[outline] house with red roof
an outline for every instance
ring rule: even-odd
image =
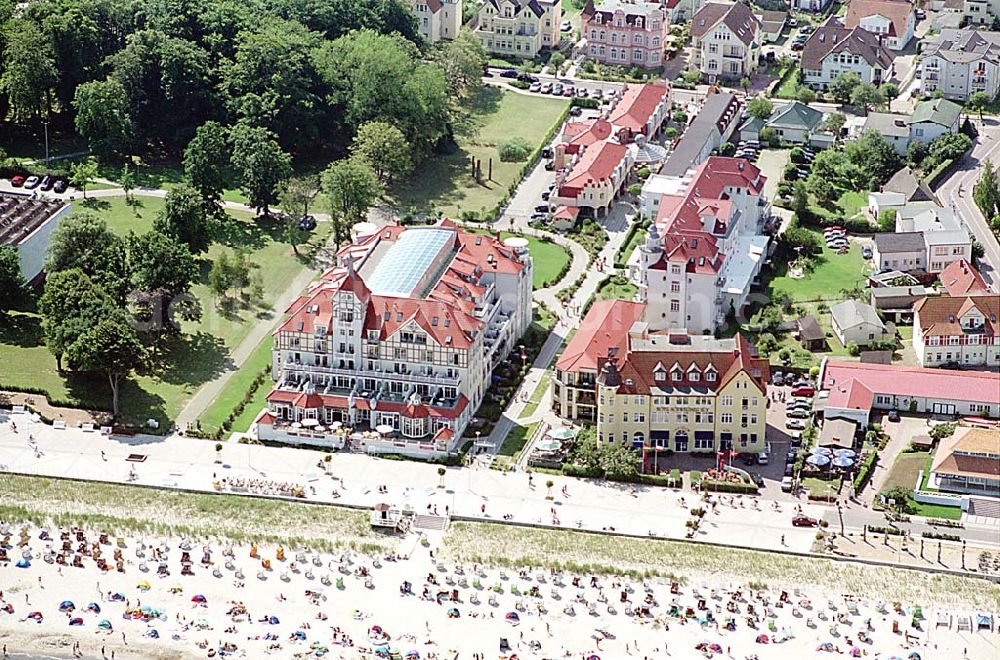
[[[662,65],[664,48],[668,30],[668,22],[662,2],[627,2],[623,0],[605,0],[595,6],[593,0],[589,0],[581,12],[582,26],[581,33],[587,38],[589,59],[613,66],[648,68],[658,68]]]
[[[850,419],[865,427],[872,422],[872,412],[893,410],[924,414],[994,418],[1000,416],[1000,372],[938,369],[918,367],[852,362],[825,359],[821,367],[819,383],[820,391],[817,399],[826,419]]]
[[[907,0],[850,0],[844,23],[846,28],[852,29],[859,27],[877,36],[881,44],[893,52],[904,49],[913,37],[916,23],[915,5]]]
[[[462,0],[409,0],[409,5],[416,20],[418,32],[430,43],[436,43],[442,39],[451,40],[456,38],[461,27],[463,11],[462,6]]]
[[[548,203],[558,211],[561,206],[588,209],[595,217],[602,217],[606,215],[611,205],[623,191],[634,160],[633,152],[626,146],[610,140],[594,143],[582,149],[582,153],[577,157],[567,172],[561,172],[556,179],[556,187]]]
[[[922,366],[959,365],[963,367],[977,367],[1000,368],[1000,326],[997,318],[1000,313],[1000,295],[939,296],[923,298],[914,303],[913,346],[917,359]]]
[[[268,396],[268,410],[257,423],[257,438],[334,448],[348,437],[343,429],[374,431],[382,444],[368,449],[416,454],[452,451],[484,397],[492,371],[508,354],[531,322],[532,262],[523,238],[506,239],[462,231],[448,219],[433,226],[386,226],[339,251],[336,264],[285,310],[287,318],[274,333],[272,374],[276,384]]]
[[[608,113],[608,121],[615,126],[622,141],[626,142],[641,134],[649,138],[655,137],[669,117],[671,104],[671,88],[665,81],[651,84],[627,84],[623,89],[621,96],[613,105]]]
[[[950,296],[979,295],[989,293],[989,288],[981,275],[976,268],[965,259],[959,259],[948,264],[946,268],[939,273],[939,280]]]
[[[646,318],[651,330],[681,330],[696,334],[712,332],[723,324],[728,314],[739,311],[745,304],[752,285],[766,258],[771,240],[762,229],[769,212],[763,189],[766,179],[758,167],[743,159],[710,156],[692,174],[677,178],[677,185],[660,198],[656,219],[639,251],[639,262],[633,277],[639,289],[638,300],[647,304]]]

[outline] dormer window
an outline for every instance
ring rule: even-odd
[[[666,373],[663,371],[658,371],[654,372],[654,377],[656,381],[664,381],[666,378]]]
[[[683,380],[683,372],[679,368],[675,368],[675,369],[671,371],[671,380],[677,382]]]
[[[715,382],[717,378],[717,374],[714,370],[712,371],[706,371],[705,376],[705,380],[708,382]]]

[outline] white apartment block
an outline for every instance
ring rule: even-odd
[[[924,93],[942,92],[945,98],[965,101],[975,92],[984,91],[992,100],[1000,91],[1000,33],[971,29],[944,29],[940,34],[926,39],[920,59],[921,89]]]
[[[559,45],[563,15],[561,0],[485,0],[479,8],[474,32],[487,52],[503,57],[521,59],[532,59],[544,49],[553,49]]]
[[[692,61],[711,84],[718,79],[740,80],[753,74],[757,69],[762,41],[761,25],[748,6],[742,3],[708,2],[701,7],[693,17],[691,26],[692,44]]]
[[[386,226],[339,251],[337,264],[285,311],[289,316],[274,334],[272,376],[277,383],[268,397],[268,410],[257,419],[258,438],[325,447],[338,447],[338,427],[379,430],[380,436],[393,435],[399,453],[453,452],[489,386],[492,371],[508,355],[531,321],[532,263],[524,239],[513,238],[503,242],[494,237],[463,232],[447,220],[431,227]]]
[[[462,0],[410,0],[410,6],[417,20],[418,31],[428,42],[435,43],[443,39],[453,39],[457,36],[462,23]]]
[[[997,316],[1000,312],[1000,297],[994,295],[957,296],[944,296],[923,298],[914,305],[914,321],[913,344],[916,356],[921,366],[930,367],[948,365],[1000,367],[1000,333],[998,333]]]
[[[860,27],[847,28],[840,24],[834,16],[811,34],[802,51],[801,63],[803,82],[814,89],[823,90],[842,73],[857,73],[863,82],[879,85],[891,77],[893,57],[876,36]]]
[[[759,273],[767,254],[769,237],[762,232],[762,225],[769,213],[763,190],[765,178],[757,167],[743,159],[710,157],[690,175],[679,177],[675,190],[663,186],[659,197],[657,219],[650,227],[645,244],[640,249],[640,261],[633,277],[639,289],[636,300],[647,304],[645,319],[651,331],[681,330],[694,334],[711,333],[724,322],[730,310],[738,312],[745,305],[753,281]]]

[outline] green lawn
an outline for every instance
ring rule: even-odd
[[[827,480],[811,477],[807,477],[802,480],[802,485],[809,489],[810,494],[815,496],[830,497],[837,497],[838,493],[837,488],[839,484],[839,480]]]
[[[841,299],[841,290],[849,290],[864,283],[868,265],[862,256],[860,248],[851,242],[848,254],[840,255],[827,247],[820,232],[816,232],[821,246],[820,253],[812,257],[812,268],[806,272],[804,277],[796,279],[787,275],[787,263],[783,262],[775,264],[775,275],[769,282],[767,293],[772,299],[785,294],[794,302],[817,301],[835,301]]]
[[[601,282],[597,290],[588,302],[587,307],[598,301],[619,299],[626,300],[632,300],[638,291],[637,287],[622,276],[616,275],[608,278]]]
[[[260,372],[271,363],[272,339],[268,336],[258,347],[238,371],[231,376],[224,388],[199,418],[199,423],[203,431],[213,433],[217,430],[250,390]],[[232,430],[238,432],[246,432],[256,416],[266,404],[266,397],[271,388],[270,374],[267,379],[256,389],[251,400],[233,423]]]
[[[503,91],[494,87],[484,87],[474,107],[456,126],[456,144],[451,152],[428,159],[409,177],[392,185],[386,196],[389,202],[402,210],[423,213],[440,212],[447,216],[460,217],[462,211],[479,213],[494,208],[517,180],[525,163],[503,163],[499,161],[498,144],[514,137],[520,137],[537,146],[558,120],[569,103],[561,98],[543,98]],[[470,157],[481,161],[483,177],[487,178],[490,158],[493,164],[491,180],[479,184],[471,174]]]
[[[535,413],[549,386],[553,375],[551,370],[547,369],[536,386],[527,404],[522,411],[521,417],[528,417]]]
[[[853,218],[864,216],[867,208],[867,193],[850,190],[842,191],[838,199],[829,206],[812,203],[809,209],[817,216],[832,221],[842,221]]]
[[[288,245],[281,242],[278,227],[252,220],[249,214],[231,213],[232,222],[219,232],[219,241],[200,260],[200,280],[191,290],[202,306],[202,317],[198,322],[182,322],[182,334],[165,338],[154,357],[149,374],[138,375],[124,385],[121,398],[125,422],[140,424],[152,417],[165,429],[199,387],[226,367],[230,350],[241,342],[255,323],[269,323],[284,310],[270,310],[270,304],[289,287],[295,278],[305,267],[305,257],[296,257]],[[54,357],[41,344],[40,317],[30,314],[18,314],[0,325],[0,382],[19,387],[45,388],[51,399],[104,409],[110,409],[110,391],[104,378],[57,373]],[[251,260],[259,267],[264,286],[264,305],[251,309],[237,309],[231,312],[220,311],[206,285],[212,261],[224,250],[238,247],[249,250]],[[156,213],[164,206],[160,198],[138,198],[135,209],[126,206],[124,196],[91,200],[86,208],[106,219],[113,231],[120,234],[149,231]],[[325,222],[311,240],[315,242],[324,241],[330,229]],[[309,246],[300,246],[302,253]]]
[[[918,473],[925,465],[930,454],[926,452],[904,452],[897,456],[887,477],[882,487],[883,492],[899,485],[911,492],[915,486]]]
[[[800,73],[796,65],[795,69],[783,80],[779,86],[775,88],[774,95],[779,98],[794,98],[800,84]],[[780,78],[786,72],[783,71],[779,75]]]
[[[913,514],[930,518],[938,518],[952,520],[960,520],[963,512],[960,506],[951,506],[913,502]]]

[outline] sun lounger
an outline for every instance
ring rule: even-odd
[[[970,616],[962,615],[957,616],[957,630],[960,632],[964,630],[970,632],[973,630],[972,625],[972,620]]]
[[[64,420],[57,420],[53,422],[53,428],[57,430],[65,430],[66,428],[66,424]]]
[[[939,612],[936,618],[935,627],[944,627],[947,629],[951,629],[952,619],[951,614],[943,612]]]
[[[81,425],[81,430],[84,432],[93,432],[95,428],[93,424],[91,423],[85,423]]]

